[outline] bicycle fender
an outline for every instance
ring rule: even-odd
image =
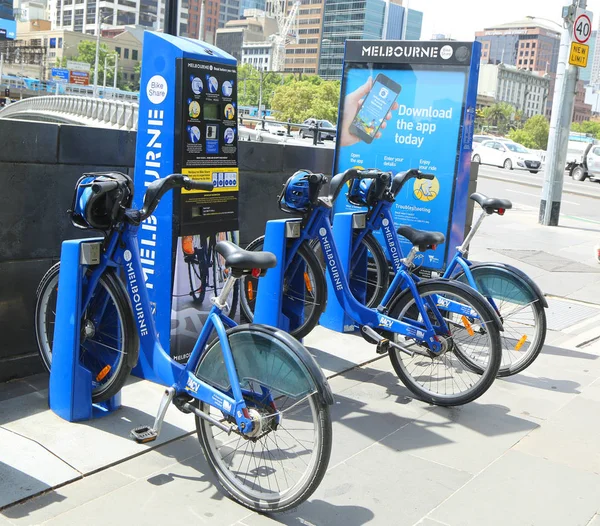
[[[317,362],[302,344],[288,333],[271,326],[259,324],[243,324],[228,330],[227,333],[231,334],[238,331],[250,329],[272,335],[284,343],[292,351],[309,373],[316,389],[320,400],[325,405],[333,405],[334,401],[332,392],[326,377]]]
[[[479,268],[488,268],[505,272],[509,274],[514,274],[527,286],[532,296],[531,299],[540,301],[544,308],[548,308],[547,300],[544,294],[538,285],[523,271],[509,264],[493,262],[483,262],[481,263],[475,263],[471,265],[470,269]]]
[[[446,284],[450,283],[468,293],[474,294],[478,296],[483,305],[486,310],[490,320],[494,323],[499,331],[503,332],[503,325],[498,314],[480,292],[461,282],[459,282],[454,279],[450,280],[446,278],[431,278],[433,279],[422,280],[417,284],[417,288],[422,284]],[[406,288],[398,295],[393,299],[389,307],[388,311],[391,311],[397,302],[404,298],[404,296],[408,295],[412,296],[410,289]]]

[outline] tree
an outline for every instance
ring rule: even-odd
[[[242,64],[238,69],[238,104],[241,106],[258,106],[260,97],[260,88],[262,83],[262,104],[266,107],[270,107],[272,98],[276,88],[282,84],[284,80],[282,75],[274,72],[261,72],[249,64]]]
[[[535,149],[545,150],[547,146],[549,131],[549,124],[545,117],[541,115],[535,115],[527,120],[522,129],[511,130],[508,134],[509,138],[518,143],[523,145],[528,148]]]
[[[294,122],[299,123],[309,118],[325,119],[335,123],[338,116],[340,85],[339,81],[325,81],[316,76],[312,76],[302,80],[289,81],[277,87],[271,105],[272,109],[277,111],[281,120],[290,119]]]
[[[113,86],[114,70],[114,52],[109,49],[105,44],[100,44],[99,49],[98,72],[98,84],[102,86],[103,80],[105,57],[110,56],[107,60],[106,82],[107,86]],[[92,84],[94,77],[96,42],[92,40],[82,40],[78,46],[78,56],[73,60],[90,64],[90,81]],[[117,87],[123,87],[122,76],[119,71],[117,75]]]
[[[507,103],[501,102],[488,107],[483,110],[485,124],[495,128],[500,134],[504,134],[508,131],[510,123],[515,113],[514,107]]]
[[[596,138],[600,138],[600,122],[584,121],[580,123],[573,123],[571,127],[572,131],[581,133],[590,134]]]
[[[528,148],[534,149],[538,149],[538,147],[530,133],[529,133],[523,129],[516,129],[512,130],[508,133],[508,137],[515,142],[520,144]]]

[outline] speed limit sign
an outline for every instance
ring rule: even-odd
[[[582,44],[587,43],[591,36],[592,30],[592,12],[581,9],[577,9],[576,13],[575,22],[573,28],[573,40],[577,42]]]

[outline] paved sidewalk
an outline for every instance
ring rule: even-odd
[[[328,375],[337,402],[332,409],[334,425],[334,446],[328,474],[311,499],[292,512],[268,517],[257,515],[223,497],[212,480],[193,433],[193,419],[170,408],[162,444],[152,448],[135,444],[126,437],[130,428],[152,421],[160,396],[160,387],[133,378],[123,393],[123,410],[99,420],[78,424],[65,423],[47,409],[46,377],[40,376],[0,386],[0,520],[0,525],[115,525],[145,522],[251,526],[281,523],[292,525],[402,525],[449,526],[513,525],[600,526],[600,496],[600,417],[600,306],[592,304],[600,290],[600,266],[594,260],[593,249],[600,235],[600,226],[565,220],[558,229],[537,226],[537,211],[522,207],[487,219],[471,250],[472,259],[504,261],[526,270],[550,296],[549,331],[545,351],[525,373],[497,382],[477,401],[461,408],[439,408],[413,400],[395,375],[387,357],[376,358],[373,347],[355,335],[340,335],[318,327],[305,341]]]

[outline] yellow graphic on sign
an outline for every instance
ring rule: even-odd
[[[589,45],[585,44],[581,44],[576,42],[572,42],[571,44],[569,60],[569,64],[584,68],[587,67],[588,60],[589,54]]]
[[[433,180],[423,179],[415,179],[413,187],[413,191],[414,195],[417,199],[421,201],[428,202],[434,200],[438,196],[440,189],[440,185],[438,179],[434,178]]]
[[[239,191],[239,173],[238,168],[228,167],[220,168],[192,168],[182,169],[182,174],[186,175],[192,179],[198,181],[212,182],[214,187],[214,192],[232,192]],[[200,190],[188,190],[182,189],[183,194],[204,192]]]

